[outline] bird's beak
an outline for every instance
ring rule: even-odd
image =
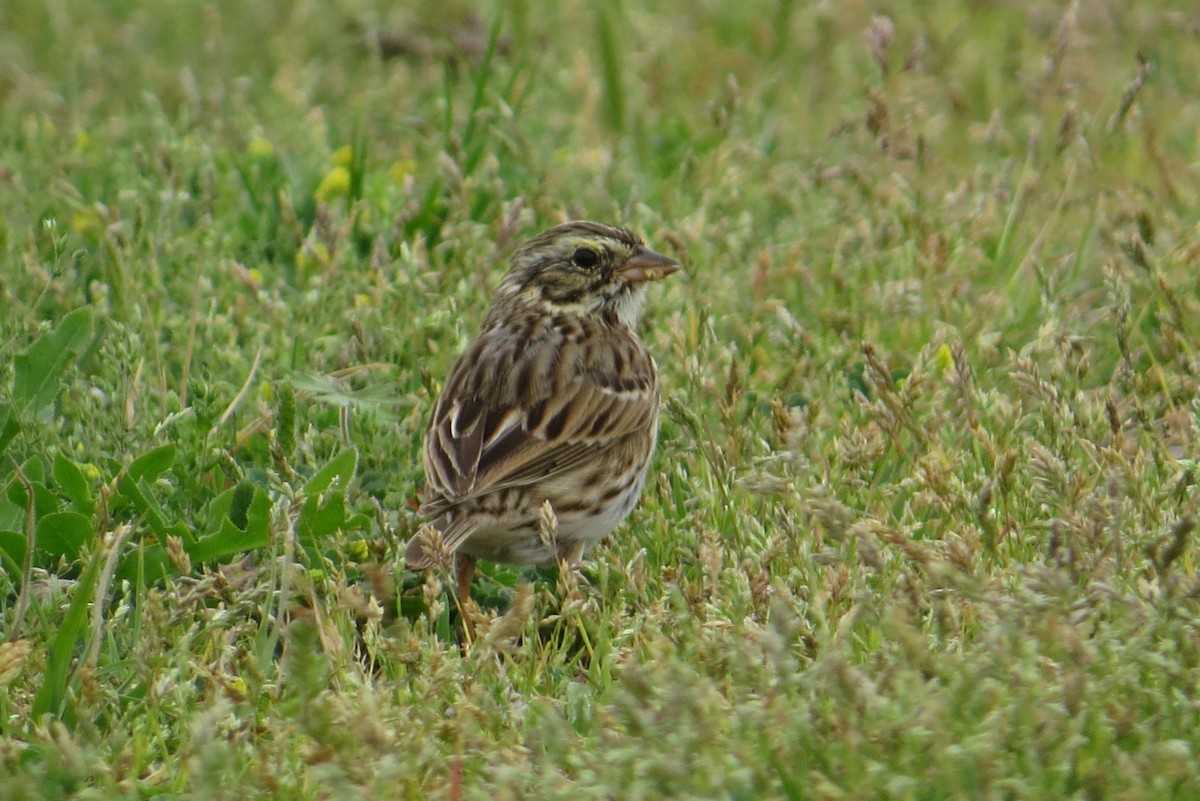
[[[660,280],[679,270],[681,266],[675,260],[654,251],[646,247],[642,247],[616,271],[618,276],[628,284],[638,284],[643,282]]]

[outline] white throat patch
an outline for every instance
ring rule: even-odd
[[[644,286],[638,286],[628,291],[623,291],[611,302],[620,323],[629,329],[635,329],[640,316],[642,307],[646,297],[646,291]]]

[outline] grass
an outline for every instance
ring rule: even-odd
[[[0,687],[0,798],[53,798],[1192,799],[1200,795],[1200,585],[1196,573],[1200,209],[1197,15],[1169,4],[915,3],[498,4],[268,3],[91,4],[11,0],[0,20]],[[626,223],[687,268],[654,291],[643,334],[660,361],[666,399],[654,478],[639,509],[576,577],[485,565],[476,640],[466,643],[446,575],[404,572],[402,547],[420,523],[408,504],[421,482],[419,442],[437,384],[475,328],[515,241],[570,216]]]

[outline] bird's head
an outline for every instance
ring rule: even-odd
[[[513,256],[512,265],[497,292],[497,302],[536,306],[546,311],[610,318],[631,328],[636,323],[647,282],[661,280],[681,268],[676,261],[646,247],[638,236],[625,229],[588,221],[573,221],[551,228],[522,245]]]

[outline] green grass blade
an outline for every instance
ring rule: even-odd
[[[49,644],[46,672],[32,703],[31,712],[34,719],[39,719],[48,714],[69,723],[74,717],[67,704],[71,681],[71,665],[80,653],[84,644],[90,607],[94,601],[93,595],[104,559],[103,550],[97,550],[92,556],[73,588],[73,597]]]

